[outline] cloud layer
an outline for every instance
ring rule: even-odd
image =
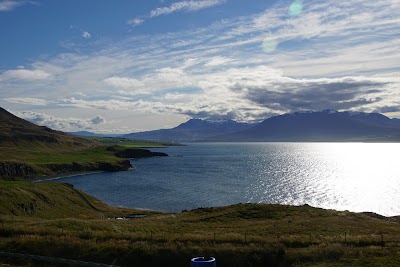
[[[289,15],[290,3],[283,2],[256,14],[219,21],[204,28],[194,28],[189,31],[128,37],[122,41],[99,44],[94,52],[85,53],[74,50],[46,60],[37,60],[22,68],[0,72],[0,101],[10,106],[30,108],[68,108],[77,119],[82,111],[89,115],[83,121],[89,128],[117,121],[123,128],[124,120],[131,120],[138,124],[145,120],[152,121],[157,117],[170,116],[172,125],[180,119],[189,117],[204,118],[227,118],[245,121],[258,121],[273,115],[294,111],[330,109],[375,112],[400,112],[400,66],[399,37],[400,19],[392,10],[400,10],[400,2],[395,0],[380,0],[372,1],[354,0],[350,2],[320,1],[303,1],[300,14]],[[151,12],[147,17],[139,18],[131,24],[139,25],[149,18],[180,12],[191,12],[223,3],[223,1],[182,1]],[[96,116],[106,109],[115,117],[106,121]],[[123,118],[117,117],[118,112]]]
[[[6,71],[1,74],[0,75],[0,81],[5,80],[11,79],[26,80],[41,80],[48,79],[51,75],[52,74],[45,72],[47,71],[39,70],[38,70],[16,69],[18,70],[10,70]]]
[[[93,125],[101,124],[106,122],[104,118],[100,116],[96,116],[95,118],[87,120],[80,119],[74,118],[64,118],[56,117],[42,113],[34,112],[21,112],[14,114],[16,115],[38,125],[46,126],[50,128],[65,131],[73,131],[77,129],[82,130],[91,130]]]

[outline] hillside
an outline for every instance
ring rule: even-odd
[[[154,140],[166,141],[175,142],[186,142],[203,140],[215,136],[223,134],[227,134],[244,130],[249,128],[253,125],[245,123],[241,123],[231,120],[210,120],[192,119],[184,123],[183,123],[176,127],[171,129],[164,129],[144,132],[134,133],[124,135],[125,138],[135,139]]]
[[[299,112],[281,115],[269,118],[249,129],[242,131],[226,135],[222,135],[209,139],[209,141],[265,141],[306,142],[323,141],[327,142],[354,141],[400,141],[400,124],[398,120],[388,118],[381,114],[375,113],[364,113],[340,112],[328,110],[317,112]]]
[[[159,153],[154,153],[147,150],[138,149],[138,147],[147,145],[144,142],[136,143],[131,141],[111,138],[106,138],[106,143],[100,138],[97,140],[75,136],[33,124],[15,116],[5,110],[0,108],[0,180],[30,180],[45,176],[61,174],[69,174],[98,171],[118,171],[127,170],[132,167],[128,158],[133,158],[157,156],[166,156]],[[156,143],[151,143],[152,146],[156,146]]]
[[[62,151],[79,150],[86,149],[99,145],[92,141],[58,131],[53,130],[43,126],[39,126],[17,117],[0,107],[0,146],[5,147],[37,149],[53,149],[57,146],[57,149]]]
[[[65,185],[45,184],[32,189],[11,184],[12,189],[25,209],[19,208],[17,215],[0,208],[0,251],[32,254],[110,264],[121,266],[188,266],[190,258],[196,256],[215,256],[219,267],[261,266],[397,266],[400,259],[398,246],[400,235],[400,228],[396,218],[388,218],[374,214],[367,214],[314,208],[307,205],[297,206],[251,204],[241,204],[225,207],[201,208],[176,214],[166,214],[142,211],[116,211],[86,196],[97,209],[107,217],[112,218],[103,220],[97,211],[90,210],[72,189]],[[30,208],[26,208],[29,199],[37,199],[27,206],[41,207],[47,213],[30,214]],[[109,215],[122,215],[127,213],[136,214],[132,219],[116,220]],[[1,203],[12,201],[13,195],[5,196],[1,195]],[[21,194],[28,196],[22,200]]]
[[[111,207],[104,203],[72,187],[72,185],[60,183],[40,183],[18,182],[10,182],[0,181],[0,215],[46,219],[76,218],[83,219],[103,219],[106,217],[125,216],[130,214],[138,211]]]

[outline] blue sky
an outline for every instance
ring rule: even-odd
[[[102,133],[123,133],[173,127],[191,118],[222,118],[243,121],[259,121],[274,115],[295,111],[332,109],[383,113],[391,117],[400,117],[400,2],[396,0],[353,0],[345,1],[323,0],[253,1],[231,0],[157,0],[116,1],[106,0],[62,1],[44,0],[26,1],[0,0],[0,105],[15,114],[38,124],[65,131],[87,130]]]

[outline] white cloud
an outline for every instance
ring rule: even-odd
[[[82,32],[82,37],[86,39],[90,39],[91,38],[91,34],[89,32],[85,31]]]
[[[137,26],[141,25],[144,21],[144,19],[139,18],[136,18],[128,20],[128,22],[127,23],[135,27],[136,26]]]
[[[24,112],[14,112],[15,115],[22,118],[27,120],[35,124],[48,127],[57,130],[67,131],[86,130],[91,130],[93,125],[102,124],[106,122],[104,118],[100,116],[96,116],[95,118],[91,119],[66,118],[62,118],[49,115],[42,113],[35,112],[29,111]]]
[[[51,74],[46,72],[47,71],[39,70],[38,70],[16,69],[18,70],[10,70],[3,72],[0,76],[0,81],[10,79],[31,80],[40,80],[47,79],[51,77]]]
[[[28,1],[18,0],[20,1],[12,0],[5,0],[0,2],[0,12],[10,11],[15,9],[20,6],[27,4],[34,4],[36,3],[32,1]]]
[[[14,9],[20,5],[19,2],[15,1],[4,1],[0,2],[0,11],[9,11]]]
[[[144,99],[138,100],[127,98],[121,99],[97,100],[70,98],[59,101],[60,105],[71,107],[88,108],[111,110],[125,110],[156,114],[179,114],[200,117],[231,118],[243,121],[261,120],[270,115],[302,110],[320,110],[325,109],[377,111],[384,107],[394,107],[400,103],[400,95],[395,88],[400,88],[400,79],[394,76],[379,77],[352,76],[336,78],[296,78],[285,76],[282,71],[265,66],[257,66],[253,67],[235,68],[209,73],[189,73],[179,68],[175,69],[161,69],[133,80],[135,84],[153,85],[153,90],[157,89],[157,94],[148,91],[149,96]],[[119,81],[121,86],[130,85],[130,78],[116,78],[112,81]],[[127,96],[136,96],[137,92],[126,90],[118,93]],[[190,86],[199,89],[195,91],[185,90],[186,81],[190,81]],[[167,92],[178,87],[184,88],[176,92]],[[159,92],[166,92],[160,96]]]
[[[206,63],[205,66],[208,67],[213,67],[218,66],[232,62],[233,60],[230,58],[222,56],[218,56],[211,58],[211,60]]]
[[[179,12],[193,12],[208,8],[222,4],[226,2],[226,0],[191,0],[189,1],[184,1],[172,3],[171,5],[164,7],[157,8],[150,11],[149,15],[128,20],[127,23],[135,27],[140,25],[145,22],[145,19],[147,19]]]
[[[144,83],[134,78],[120,77],[111,77],[104,80],[105,83],[110,85],[113,86],[127,90],[129,89],[134,90],[138,88],[140,88],[140,89],[144,87]]]
[[[32,64],[30,73],[40,70],[50,75],[44,80],[29,78],[25,70],[13,70],[0,74],[0,97],[16,104],[43,104],[47,102],[54,106],[70,107],[77,118],[80,112],[90,110],[92,119],[97,113],[97,109],[104,109],[111,112],[131,115],[125,121],[143,114],[155,114],[152,119],[167,114],[180,114],[181,118],[189,116],[198,117],[227,117],[242,120],[258,120],[274,114],[305,109],[335,108],[355,110],[391,112],[400,106],[400,85],[398,81],[400,56],[399,50],[400,42],[398,36],[400,19],[394,15],[393,10],[399,10],[400,2],[391,0],[379,0],[371,2],[357,0],[349,1],[304,1],[304,7],[300,16],[292,17],[287,16],[288,6],[280,5],[254,15],[223,21],[203,28],[194,28],[189,31],[132,37],[120,42],[113,42],[99,47],[92,53],[65,53],[46,61],[37,61]],[[273,36],[278,42],[276,49],[268,53],[263,52],[261,45],[264,39]]]
[[[166,90],[173,88],[189,87],[194,85],[194,80],[185,73],[183,69],[179,68],[162,68],[156,70],[153,72],[143,76],[139,79],[135,78],[123,77],[111,77],[104,80],[104,83],[115,87],[123,90],[118,92],[125,95],[151,94],[155,92]]]
[[[191,12],[219,5],[225,2],[225,0],[200,0],[196,1],[183,1],[174,3],[169,6],[165,7],[157,8],[151,11],[150,13],[150,17],[155,17],[163,15],[167,15],[173,13],[183,11]]]
[[[48,101],[44,100],[45,99],[31,98],[16,97],[12,98],[5,98],[4,100],[10,103],[28,105],[41,106],[45,106],[49,104]]]

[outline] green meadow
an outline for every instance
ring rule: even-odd
[[[126,266],[188,266],[190,258],[196,256],[216,256],[218,266],[396,266],[400,259],[400,226],[398,217],[388,218],[374,214],[363,214],[344,211],[327,210],[305,206],[264,205],[258,204],[239,204],[227,207],[203,208],[174,214],[112,207],[66,184],[52,183],[0,182],[0,251],[15,252]],[[0,261],[15,266],[42,266],[40,262],[3,258]],[[130,219],[114,219],[117,217],[130,217]]]
[[[20,142],[18,146],[11,144],[3,143],[0,152],[0,165],[5,164],[0,167],[0,179],[11,180],[28,180],[51,175],[62,175],[66,174],[99,171],[116,171],[128,169],[130,165],[128,160],[116,156],[114,152],[129,149],[156,147],[164,147],[168,144],[154,142],[140,141],[136,141],[118,138],[96,138],[86,140],[90,145],[82,146],[70,146],[57,143],[55,144],[38,142],[24,143]],[[19,168],[23,170],[17,175],[12,172]]]

